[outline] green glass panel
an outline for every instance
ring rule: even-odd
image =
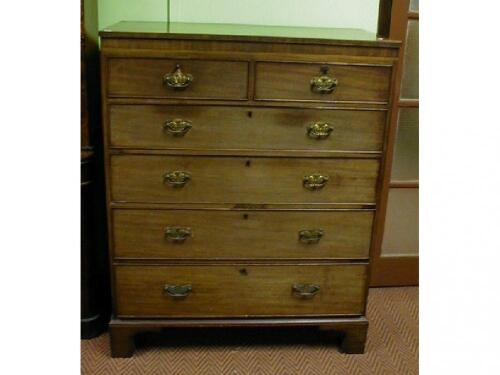
[[[379,0],[315,0],[311,1],[297,0],[197,0],[170,0],[170,22],[234,24],[261,25],[269,25],[291,27],[310,27],[362,29],[376,34],[378,17]]]
[[[111,25],[121,21],[168,21],[168,0],[98,0],[99,31]]]
[[[391,180],[401,181],[408,180],[418,180],[419,176],[419,108],[401,108],[399,112],[393,162],[392,169]]]
[[[406,99],[419,99],[419,24],[418,20],[409,20],[408,23],[407,35],[404,54],[403,65],[403,72],[401,88],[401,98]]]
[[[410,0],[410,11],[414,12],[418,12],[419,10],[419,0]]]
[[[381,256],[411,256],[418,255],[419,243],[419,192],[418,188],[392,188],[389,192],[384,235],[381,252]]]

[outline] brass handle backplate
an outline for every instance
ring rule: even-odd
[[[164,183],[166,183],[174,187],[178,188],[182,187],[189,182],[191,178],[191,174],[187,172],[181,171],[173,171],[171,172],[167,172],[164,176]]]
[[[168,284],[164,286],[164,293],[169,296],[176,299],[181,299],[185,298],[190,294],[192,290],[192,286],[191,284],[179,285],[168,285]]]
[[[336,78],[328,76],[328,67],[326,66],[321,68],[320,75],[312,78],[310,82],[311,90],[316,93],[323,94],[329,94],[334,92],[338,85],[338,81]]]
[[[313,229],[311,230],[303,230],[299,231],[299,241],[303,243],[310,244],[314,244],[318,243],[324,234],[324,231],[321,229]]]
[[[181,119],[172,119],[174,120],[169,120],[164,123],[163,128],[163,129],[169,133],[174,136],[183,136],[192,128],[192,124],[190,121]]]
[[[177,64],[172,72],[164,75],[163,81],[167,86],[177,90],[183,90],[190,86],[194,79],[192,75],[187,73],[183,73],[179,64]]]
[[[183,243],[188,237],[192,236],[192,232],[191,228],[187,227],[174,226],[170,227],[166,227],[165,230],[165,238],[169,241],[176,243]]]
[[[329,179],[329,176],[316,173],[315,174],[307,175],[303,177],[303,185],[306,189],[311,190],[317,190],[321,189],[325,186]]]
[[[320,286],[313,284],[294,284],[292,287],[292,291],[293,295],[299,298],[305,299],[309,299],[315,296],[320,290]]]
[[[307,134],[309,138],[316,139],[324,139],[328,137],[333,130],[333,128],[329,123],[325,122],[317,122],[310,124],[307,129]]]

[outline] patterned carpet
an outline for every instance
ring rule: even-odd
[[[136,340],[137,348],[134,357],[127,359],[111,359],[109,351],[109,338],[107,334],[92,340],[81,340],[81,372],[85,375],[151,375],[240,375],[244,374],[259,375],[293,375],[297,374],[316,375],[367,375],[377,374],[418,375],[418,287],[410,288],[382,288],[369,290],[368,316],[370,323],[365,355],[348,355],[340,353],[332,340],[326,343],[319,333],[311,329],[274,329],[270,331],[254,329],[169,330],[162,335],[152,334],[141,336]]]

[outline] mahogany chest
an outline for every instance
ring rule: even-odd
[[[172,327],[295,326],[309,325],[342,333],[342,349],[349,353],[363,353],[368,324],[365,316],[371,241],[377,210],[381,166],[385,161],[386,132],[399,44],[388,41],[337,40],[333,38],[214,35],[173,32],[156,25],[122,23],[101,33],[101,69],[110,256],[114,313],[110,325],[112,356],[132,356],[135,333]]]

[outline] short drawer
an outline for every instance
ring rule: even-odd
[[[167,259],[335,259],[346,258],[367,259],[370,247],[373,211],[342,211],[338,210],[326,211],[275,211],[261,210],[239,211],[205,210],[189,210],[183,209],[159,210],[115,209],[113,213],[114,258]]]
[[[250,149],[323,151],[327,150],[338,151],[381,151],[387,112],[374,110],[330,110],[308,109],[229,107],[218,106],[160,105],[112,105],[109,110],[110,118],[110,138],[112,147],[170,149]]]
[[[248,72],[248,62],[192,60],[157,59],[147,58],[113,58],[109,60],[108,96],[115,97],[181,98],[198,99],[208,99],[243,100],[247,98]]]
[[[379,159],[278,158],[250,157],[163,156],[152,155],[114,155],[111,159],[111,185],[112,199],[116,201],[144,202],[183,203],[239,203],[243,204],[268,203],[374,203],[379,165]]]
[[[392,69],[388,66],[367,66],[324,64],[284,63],[259,62],[256,66],[256,82],[255,95],[256,99],[267,100],[311,101],[322,102],[370,102],[387,103],[389,99],[391,74]]]
[[[148,266],[130,265],[114,266],[115,275],[117,315],[121,317],[203,317],[274,316],[361,315],[364,310],[364,300],[367,277],[367,266],[363,264],[295,265],[252,265],[241,264],[237,265]]]

